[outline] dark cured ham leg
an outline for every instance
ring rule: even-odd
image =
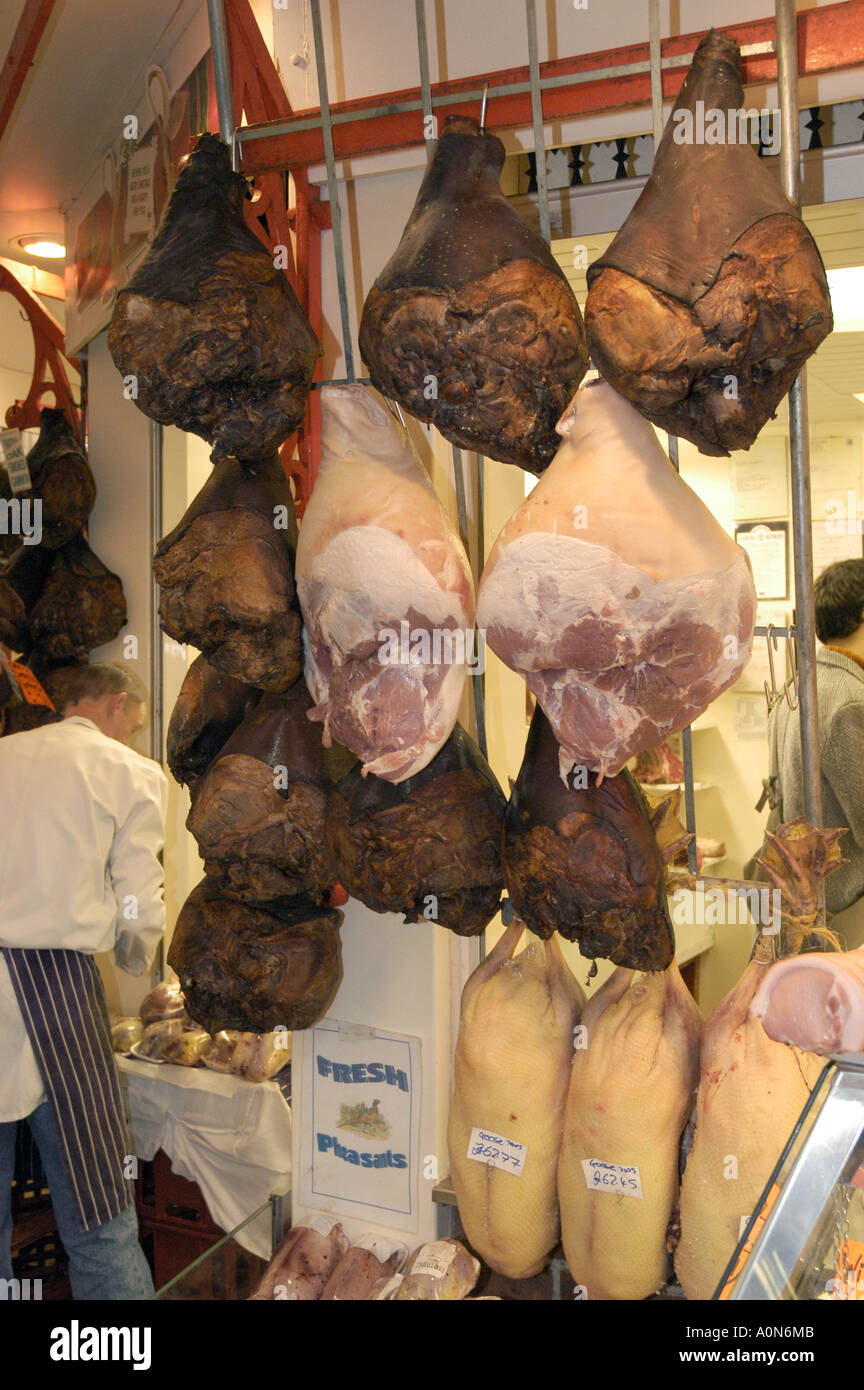
[[[121,580],[104,565],[92,551],[83,536],[79,535],[53,553],[50,569],[39,599],[30,612],[28,619],[29,630],[44,660],[52,662],[74,661],[113,639],[127,622],[127,609]]]
[[[397,250],[376,281],[364,305],[359,342],[374,385],[423,420],[433,422],[444,437],[459,446],[540,473],[557,448],[554,425],[585,372],[587,355],[581,314],[568,282],[546,245],[511,206],[498,184],[505,153],[501,140],[481,130],[473,118],[448,117]]]
[[[232,172],[230,150],[213,134],[203,134],[182,168],[162,223],[148,255],[118,295],[109,332],[109,348],[120,373],[135,378],[137,406],[151,418],[199,434],[213,444],[213,461],[232,456],[251,461],[277,448],[301,421],[320,347],[287,278],[244,221],[243,208],[248,189],[246,179]]]
[[[215,669],[203,656],[199,656],[190,667],[184,680],[172,713],[167,735],[167,761],[174,779],[194,791],[201,777],[249,710],[260,697],[260,691]]]
[[[159,540],[153,566],[154,576],[163,590],[159,610],[165,632],[180,642],[189,642],[202,650],[210,663],[225,674],[266,690],[285,691],[301,674],[300,614],[295,601],[293,559],[296,543],[296,523],[290,490],[277,456],[244,467],[234,458],[216,464],[210,478],[171,533]]]
[[[598,956],[642,972],[664,970],[674,954],[674,939],[666,901],[663,862],[642,796],[628,771],[600,783],[582,767],[569,772],[566,785],[559,774],[559,746],[539,705],[534,712],[522,766],[507,808],[503,840],[504,879],[517,914],[536,935],[547,938],[555,931],[577,943],[582,954],[590,958]]]
[[[630,215],[603,256],[589,267],[586,326],[592,358],[606,379],[658,427],[692,441],[704,453],[717,456],[749,447],[788,391],[797,373],[833,327],[825,272],[815,242],[767,164],[730,124],[727,114],[744,108],[740,51],[732,40],[712,29],[700,43],[661,141],[650,177]],[[708,124],[712,111],[722,112],[726,143],[711,143]],[[696,127],[702,110],[706,130]]]

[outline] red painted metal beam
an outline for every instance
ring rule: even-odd
[[[2,138],[35,55],[38,45],[57,0],[26,0],[23,10],[0,74],[0,140]]]
[[[336,159],[424,144],[422,110],[367,117],[360,114],[370,108],[421,98],[417,88],[332,105],[334,121],[333,136]],[[798,14],[799,73],[805,77],[864,65],[864,0],[849,0]],[[583,80],[542,91],[544,121],[559,120],[650,104],[650,72]],[[243,142],[242,167],[246,174],[324,162],[323,139],[320,127]],[[608,67],[649,62],[648,44],[636,44],[602,52],[540,64],[540,78],[580,77]],[[488,97],[486,120],[492,130],[532,125],[531,98],[527,91]],[[527,66],[433,85],[433,101],[489,87],[529,83]],[[774,18],[721,27],[722,31],[743,47],[775,40]],[[776,56],[770,52],[744,58],[745,86],[776,81]],[[703,32],[667,39],[662,44],[663,58],[693,54]],[[686,65],[663,71],[664,97],[674,99],[684,79]],[[479,114],[476,98],[436,107],[439,122],[448,114]],[[318,111],[294,112],[295,120],[315,118]]]
[[[39,411],[46,403],[43,397],[52,393],[54,407],[63,410],[68,422],[78,438],[83,440],[81,412],[75,403],[71,386],[64,367],[64,358],[78,371],[81,367],[77,358],[65,358],[65,342],[63,330],[59,324],[45,309],[33,293],[20,282],[7,264],[0,264],[0,292],[10,292],[22,307],[29,321],[34,340],[34,364],[30,388],[25,400],[17,400],[5,413],[6,426],[21,429],[39,427]]]

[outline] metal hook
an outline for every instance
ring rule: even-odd
[[[399,420],[403,428],[407,428],[400,408],[398,402],[392,401],[388,396],[384,395],[384,401],[393,416]]]
[[[239,128],[235,128],[232,136],[231,147],[231,153],[232,171],[237,173],[239,161],[242,160],[242,144],[238,137],[239,132]],[[238,149],[239,151],[239,160],[238,158]]]
[[[484,89],[481,106],[480,121],[480,125],[481,133],[485,125],[485,116],[487,103],[488,89],[488,84],[485,84]]]
[[[766,630],[766,643],[768,656],[770,684],[766,681],[764,687],[769,713],[783,696],[778,693],[773,656],[773,650],[777,649],[773,623],[768,623]]]
[[[787,657],[789,667],[791,674],[784,686],[784,693],[790,710],[798,709],[799,704],[798,665],[797,656],[797,643],[795,639],[795,628],[790,626],[786,631]],[[794,702],[790,695],[790,690],[794,690]]]

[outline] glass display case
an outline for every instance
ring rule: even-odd
[[[290,1194],[272,1196],[177,1275],[156,1291],[155,1301],[245,1301],[254,1292],[269,1261],[245,1248],[237,1239],[238,1234],[269,1218],[271,1234],[271,1254],[289,1224],[290,1208]]]
[[[713,1296],[715,1300],[811,1300],[864,1299],[864,1052],[833,1057],[822,1073],[803,1110]]]

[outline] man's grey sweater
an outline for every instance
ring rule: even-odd
[[[864,894],[864,669],[847,656],[825,647],[817,650],[817,690],[823,814],[824,827],[846,826],[850,832],[839,840],[842,856],[849,861],[825,879],[826,908],[829,915],[844,910]],[[769,745],[772,754],[770,772],[778,777],[780,802],[779,818],[773,813],[769,820],[769,829],[805,814],[804,801],[799,711],[791,711],[784,699],[769,715]]]

